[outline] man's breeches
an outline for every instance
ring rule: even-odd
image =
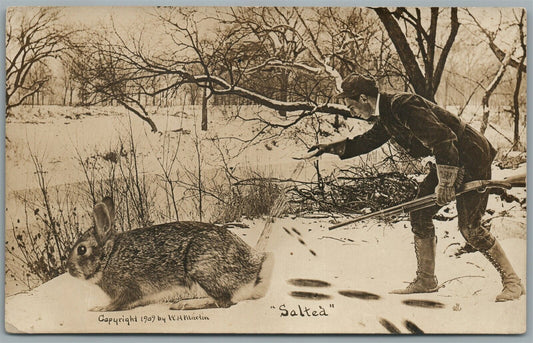
[[[480,193],[473,191],[457,197],[458,226],[461,233],[467,242],[476,249],[483,251],[491,248],[495,241],[494,237],[486,228],[482,227],[481,222],[482,217],[486,210],[488,198],[488,193]],[[420,238],[429,238],[435,236],[435,227],[432,219],[441,207],[435,206],[411,213],[410,217],[413,233]],[[426,195],[433,194],[438,181],[437,173],[435,168],[431,168],[430,172],[424,180],[419,186],[419,191],[417,197],[422,197]],[[467,171],[465,177],[465,182],[471,181],[475,179],[490,179],[491,176],[490,167],[482,171],[477,171],[475,178]]]

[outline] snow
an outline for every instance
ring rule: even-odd
[[[388,291],[403,287],[414,278],[416,267],[412,233],[406,217],[394,223],[373,219],[329,231],[333,218],[325,213],[311,216],[289,216],[276,219],[266,250],[274,253],[276,261],[270,290],[263,299],[243,301],[229,308],[188,311],[171,311],[167,303],[144,306],[127,311],[98,313],[89,311],[92,307],[106,304],[110,299],[96,286],[64,274],[32,290],[6,296],[5,307],[6,331],[11,332],[38,333],[111,333],[115,332],[190,333],[388,333],[381,323],[384,319],[392,323],[403,333],[409,333],[405,325],[406,320],[414,323],[426,333],[523,333],[526,329],[526,295],[513,302],[497,303],[493,300],[501,289],[499,274],[480,253],[465,254],[458,258],[453,255],[454,249],[464,242],[457,228],[457,218],[447,221],[436,221],[438,240],[436,266],[436,274],[443,287],[436,294],[394,295]],[[13,204],[8,192],[35,187],[33,169],[28,158],[28,147],[46,155],[50,172],[57,177],[51,179],[52,184],[73,183],[84,180],[75,161],[75,146],[93,153],[103,152],[115,143],[110,137],[128,129],[130,121],[105,108],[99,116],[83,116],[78,120],[65,119],[64,108],[51,109],[40,118],[32,118],[37,123],[28,123],[27,118],[17,118],[7,124],[8,145],[6,165],[7,207]],[[488,208],[493,210],[492,231],[500,241],[522,282],[526,287],[526,209],[520,205],[504,203],[491,195]],[[253,145],[235,163],[267,166],[275,173],[285,172],[290,176],[302,165],[291,158],[302,154],[303,144],[293,138],[280,141],[269,150],[262,144]],[[177,141],[170,131],[181,127],[194,132],[193,120],[160,115],[154,118],[161,129],[168,131],[163,135],[145,134],[145,126],[136,118],[131,121],[135,136],[139,137],[148,170],[157,164],[150,164],[150,148],[159,145],[164,137]],[[231,229],[251,245],[255,244],[265,224],[265,219],[243,220],[250,229]],[[330,283],[331,287],[303,287],[288,283],[292,279],[315,279]],[[376,301],[345,297],[338,292],[344,290],[367,292],[380,296]],[[402,302],[409,299],[434,301],[444,304],[443,308],[412,307]],[[213,130],[204,137],[215,133],[220,137],[231,134],[234,129],[212,119]],[[290,292],[312,292],[327,295],[330,299],[316,300],[296,298]],[[335,156],[323,156],[321,165],[333,168],[352,161],[339,161]],[[494,168],[494,180],[527,170],[524,164],[519,170],[501,170]],[[311,178],[312,166],[307,166],[296,175],[302,179]],[[526,198],[526,190],[517,188],[510,193],[520,198]],[[295,312],[295,316],[282,316],[286,310]],[[183,154],[191,153],[190,147],[183,145]],[[445,216],[454,216],[454,206]],[[349,219],[340,216],[339,221]],[[60,114],[50,116],[55,111]]]
[[[456,220],[437,223],[438,238],[436,271],[440,284],[446,284],[438,293],[413,295],[397,295],[387,294],[391,290],[404,287],[413,278],[416,267],[412,237],[406,221],[389,224],[374,220],[330,231],[328,219],[285,218],[276,219],[267,250],[274,252],[276,260],[271,287],[266,298],[244,301],[229,308],[189,311],[170,311],[167,304],[155,304],[119,312],[96,313],[87,310],[94,306],[107,304],[108,298],[98,287],[64,274],[31,291],[6,298],[6,323],[8,331],[33,333],[70,332],[112,332],[247,333],[388,333],[379,321],[382,317],[393,323],[404,333],[409,333],[403,324],[406,319],[413,322],[426,333],[524,333],[526,328],[526,296],[512,302],[496,303],[494,299],[501,289],[499,274],[480,253],[466,254],[456,259],[449,244],[462,242],[456,227]],[[509,238],[500,241],[524,284],[526,279],[526,239]],[[237,229],[233,231],[251,244],[255,244],[265,221],[248,222],[250,229]],[[283,309],[294,309],[299,313],[298,306],[315,310],[325,309],[327,316],[307,317],[282,317]],[[330,283],[331,287],[323,288],[294,286],[287,281],[298,278],[323,280]],[[444,308],[438,309],[407,306],[401,302],[407,299],[430,300],[444,303]],[[379,300],[366,300],[345,297],[339,294],[340,290],[355,290],[379,295]],[[314,292],[329,295],[331,299],[319,300],[296,299],[289,294],[294,291]],[[207,316],[210,320],[192,320],[170,321],[167,316]],[[110,320],[124,318],[137,318],[138,322],[108,322],[103,319]],[[168,320],[143,323],[142,319],[153,317]],[[306,245],[299,243],[292,228],[297,229]],[[283,228],[293,233],[290,237]],[[315,257],[308,249],[315,251]]]

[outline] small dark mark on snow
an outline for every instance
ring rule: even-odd
[[[283,226],[284,231],[288,234],[292,236],[291,232],[284,227]]]
[[[484,268],[480,267],[480,266],[472,262],[468,261],[467,260],[466,264],[469,264],[474,266],[482,271],[484,271]]]
[[[363,291],[351,290],[342,290],[338,293],[344,296],[352,298],[356,298],[366,300],[377,300],[381,298],[379,295]]]
[[[330,283],[325,281],[313,279],[291,279],[287,281],[287,282],[292,285],[296,286],[305,287],[330,287],[331,285]]]
[[[407,300],[402,301],[403,304],[410,306],[428,308],[436,308],[441,309],[445,307],[446,306],[442,303],[434,301],[428,300],[409,299]]]
[[[330,299],[331,297],[330,295],[319,293],[310,292],[298,291],[294,291],[288,294],[296,298],[303,299],[317,300]]]
[[[314,251],[310,249],[309,252],[314,256],[316,256],[317,255],[315,251],[314,253]]]
[[[405,326],[411,333],[416,334],[424,334],[424,331],[420,329],[417,325],[412,322],[408,320],[405,320],[404,323]]]
[[[297,229],[293,228],[292,227],[292,231],[296,233],[297,235],[301,236],[301,234]]]
[[[298,240],[302,245],[306,245],[305,241],[303,241],[303,240],[299,238]]]
[[[380,318],[379,321],[380,324],[384,327],[391,333],[396,334],[400,334],[401,332],[396,326],[386,319],[382,318]]]
[[[323,237],[319,237],[318,240],[325,239],[331,239],[339,241],[344,242],[344,240],[334,237],[328,236],[321,236]]]

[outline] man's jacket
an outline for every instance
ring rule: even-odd
[[[492,159],[495,152],[489,142],[480,134],[467,125],[457,116],[416,94],[404,93],[393,94],[381,93],[379,104],[379,117],[370,130],[352,139],[347,139],[344,154],[340,157],[344,159],[367,153],[375,149],[391,139],[406,150],[413,158],[435,155],[436,163],[454,166],[475,166],[476,154],[480,158],[488,158]]]

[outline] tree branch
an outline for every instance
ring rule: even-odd
[[[433,89],[436,90],[441,80],[447,58],[449,54],[458,32],[460,24],[459,24],[457,12],[457,8],[451,8],[451,26],[450,33],[441,53],[436,67],[434,72],[433,85]]]
[[[396,49],[409,78],[410,82],[413,86],[417,94],[426,95],[425,82],[424,76],[418,65],[416,58],[407,41],[407,40],[398,23],[387,8],[377,7],[378,8],[373,8],[376,13],[385,27]]]

